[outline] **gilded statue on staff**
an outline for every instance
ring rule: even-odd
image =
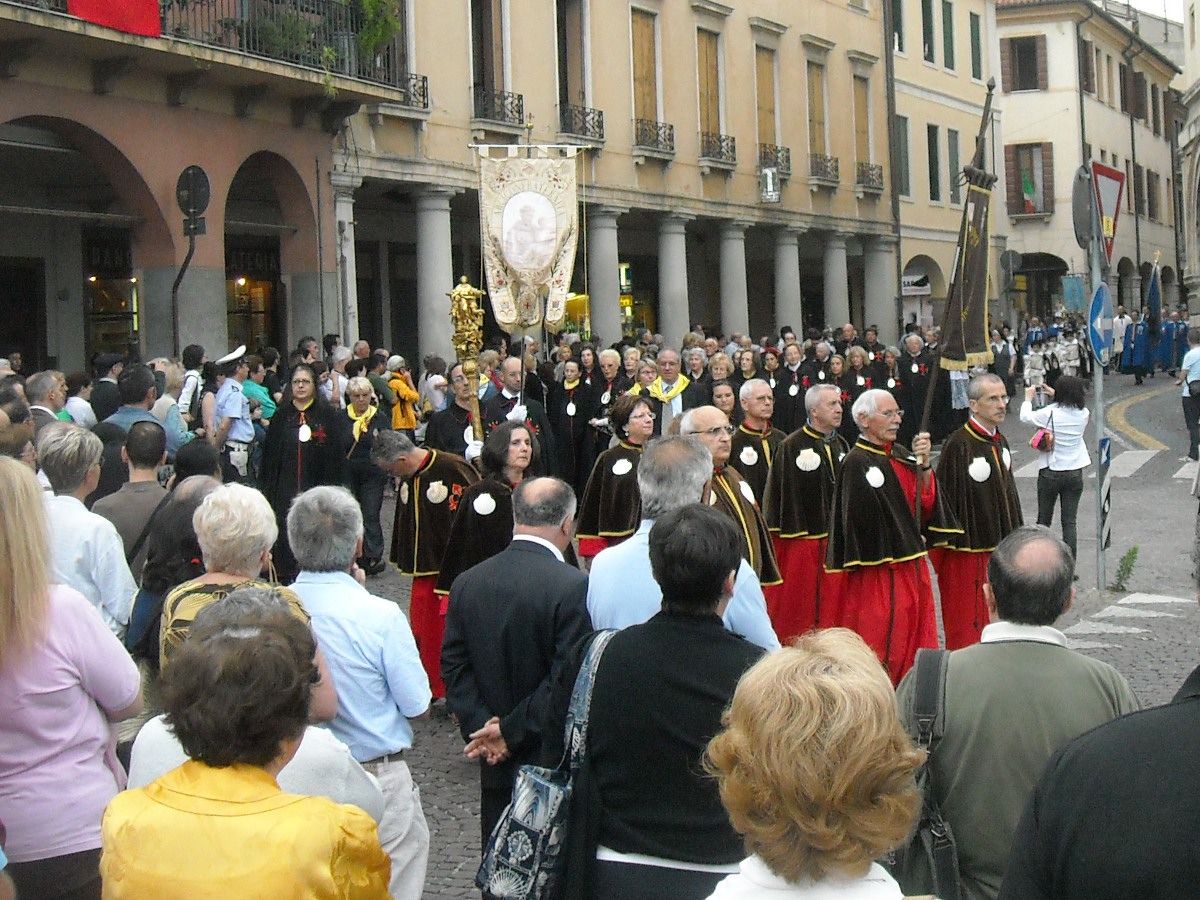
[[[462,276],[458,285],[447,295],[450,299],[450,315],[454,328],[452,343],[471,389],[470,403],[471,425],[475,440],[480,441],[484,438],[478,398],[478,356],[482,348],[484,314],[480,301],[487,294],[482,290],[470,285],[466,276]]]

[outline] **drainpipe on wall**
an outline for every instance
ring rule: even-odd
[[[899,337],[904,335],[904,322],[902,289],[903,275],[903,258],[901,240],[899,177],[896,167],[896,161],[899,157],[896,124],[896,100],[895,77],[893,4],[888,0],[882,3],[883,13],[885,80],[888,147],[889,147],[889,171],[892,230],[895,240],[896,274],[894,305]]]
[[[1135,129],[1135,105],[1132,101],[1134,80],[1133,61],[1143,50],[1130,53],[1136,42],[1136,37],[1131,37],[1129,44],[1122,52],[1122,56],[1126,61],[1129,73],[1127,83],[1128,92],[1127,109],[1131,147],[1131,174],[1134,179],[1134,185],[1129,186],[1132,191],[1136,186],[1137,155]],[[1140,232],[1140,218],[1138,210],[1138,196],[1134,196],[1132,206],[1135,231],[1135,254],[1137,275],[1140,282],[1142,265]],[[1137,300],[1139,307],[1142,303],[1141,288],[1139,284],[1139,296]]]
[[[1085,98],[1084,81],[1084,75],[1086,64],[1079,56],[1079,51],[1082,45],[1082,25],[1087,23],[1095,14],[1095,8],[1089,8],[1087,16],[1083,20],[1075,22],[1078,74],[1079,113],[1080,135],[1081,144],[1080,151],[1084,166],[1090,162],[1086,149],[1087,142],[1086,133],[1086,121],[1084,105]],[[1099,74],[1098,70],[1093,77],[1098,84]]]

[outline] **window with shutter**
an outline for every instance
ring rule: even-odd
[[[1012,145],[1005,147],[1006,178],[1008,187],[1009,216],[1044,215],[1053,212],[1054,185],[1053,180],[1053,144],[1047,142],[1034,144]]]
[[[869,163],[873,162],[873,156],[870,138],[870,87],[868,78],[855,75],[853,81],[856,161],[860,163]]]
[[[1162,123],[1160,109],[1160,93],[1157,85],[1151,85],[1150,94],[1150,107],[1153,134],[1158,135],[1162,133]]]
[[[943,47],[943,66],[949,70],[954,70],[956,66],[955,59],[955,43],[953,15],[953,3],[948,0],[942,0],[942,25]]]
[[[892,9],[893,45],[895,53],[905,53],[904,9],[903,0],[891,0]]]
[[[718,35],[703,29],[697,29],[700,118],[700,131],[704,134],[721,134],[718,47]]]
[[[962,200],[962,177],[960,155],[960,135],[957,129],[947,129],[947,146],[949,189],[949,199],[952,204],[960,204]]]
[[[927,128],[927,148],[929,191],[929,198],[931,202],[940,202],[942,198],[941,183],[940,142],[940,126],[929,124]]]
[[[1017,91],[1029,91],[1045,89],[1044,81],[1045,65],[1044,36],[1033,36],[1008,39],[1009,51],[1009,64],[1010,76],[1008,80],[1011,86],[1008,90]]]
[[[1123,63],[1118,64],[1119,84],[1120,108],[1121,112],[1126,113],[1130,112],[1130,83],[1128,66]]]
[[[911,197],[911,181],[909,143],[909,130],[907,117],[896,115],[895,120],[896,150],[897,150],[896,166],[898,178],[898,191],[901,196]]]
[[[825,66],[808,60],[806,70],[808,85],[808,98],[809,152],[820,155],[826,155],[826,150],[825,75]]]
[[[655,14],[636,9],[632,9],[632,34],[634,97],[634,118],[654,122],[659,120],[657,80],[656,38],[655,29]]]
[[[999,41],[1000,49],[1001,87],[1004,92],[1008,93],[1015,90],[1012,74],[1012,39],[1002,39]]]
[[[1088,93],[1096,93],[1096,77],[1092,43],[1081,38],[1078,43],[1078,66],[1080,82],[1082,90]]]
[[[1146,102],[1147,85],[1144,73],[1134,71],[1132,81],[1132,90],[1131,105],[1133,115],[1139,119],[1145,120],[1147,116]]]
[[[971,77],[976,80],[982,80],[982,47],[981,18],[979,14],[972,12],[969,16],[969,28],[971,59]]]
[[[921,0],[922,18],[923,57],[925,61],[932,63],[936,62],[935,33],[936,27],[934,17],[934,0]]]
[[[1134,210],[1137,215],[1142,216],[1146,215],[1146,194],[1145,169],[1139,164],[1135,164],[1133,168],[1134,170],[1134,177],[1133,181],[1134,189]]]
[[[756,89],[758,128],[758,140],[759,144],[776,145],[775,57],[775,52],[768,48],[756,46],[755,50],[756,72]]]

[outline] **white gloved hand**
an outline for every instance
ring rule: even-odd
[[[527,416],[527,407],[522,404],[516,404],[506,416],[507,421],[525,421]]]
[[[472,461],[480,456],[483,448],[483,441],[473,440],[467,443],[464,456],[467,461]]]

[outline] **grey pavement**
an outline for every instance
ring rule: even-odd
[[[1079,511],[1079,576],[1077,602],[1060,623],[1076,648],[1113,665],[1127,677],[1144,706],[1167,702],[1200,659],[1200,613],[1192,574],[1191,551],[1197,508],[1179,458],[1186,453],[1187,439],[1181,416],[1178,389],[1167,389],[1172,382],[1163,374],[1136,388],[1131,376],[1109,376],[1105,383],[1107,408],[1135,398],[1124,414],[1131,431],[1113,431],[1114,477],[1112,499],[1112,547],[1107,553],[1107,583],[1111,584],[1120,558],[1131,546],[1138,546],[1138,559],[1124,592],[1096,588],[1095,478],[1088,479]],[[477,767],[462,757],[463,740],[440,706],[427,719],[414,723],[416,740],[409,760],[431,831],[431,850],[425,898],[477,898],[472,882],[479,858]],[[1036,478],[1030,466],[1038,456],[1026,443],[1034,430],[1018,421],[1019,398],[1015,398],[1003,430],[1012,445],[1014,472],[1027,471],[1017,480],[1026,522],[1036,522]],[[371,590],[408,608],[410,582],[391,567],[367,583]],[[384,501],[384,532],[390,538],[394,501]],[[1146,437],[1167,447],[1153,452],[1145,446]],[[1115,461],[1126,453],[1134,454],[1118,465]],[[1094,458],[1094,438],[1088,443]]]

